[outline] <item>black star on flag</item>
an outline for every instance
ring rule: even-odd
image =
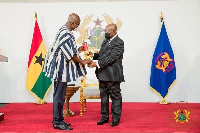
[[[44,58],[42,58],[42,54],[41,52],[40,56],[35,56],[36,60],[34,64],[39,63],[41,66],[42,68],[42,61],[44,61]]]

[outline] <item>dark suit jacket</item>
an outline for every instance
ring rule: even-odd
[[[98,59],[98,63],[100,67],[96,71],[97,77],[99,80],[106,81],[115,81],[122,82],[124,81],[123,68],[122,62],[124,50],[124,41],[117,36],[109,43],[109,40],[105,39],[103,42],[100,50],[99,53],[94,54],[93,60]]]

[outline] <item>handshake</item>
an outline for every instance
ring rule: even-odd
[[[89,59],[84,59],[82,62],[83,65],[86,65],[87,63],[88,67],[97,67],[97,66],[96,62],[92,62],[94,61]]]

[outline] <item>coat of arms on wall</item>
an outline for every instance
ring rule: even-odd
[[[100,49],[102,42],[104,39],[105,28],[107,24],[115,23],[117,26],[118,31],[121,28],[122,22],[120,19],[116,18],[116,21],[113,21],[113,20],[109,15],[105,14],[101,15],[103,16],[103,19],[99,19],[98,15],[96,18],[95,18],[93,14],[89,14],[91,15],[87,15],[83,20],[78,31],[80,34],[77,40],[76,39],[76,43],[81,44],[85,42],[87,42],[88,46],[89,49],[95,51],[98,49]]]

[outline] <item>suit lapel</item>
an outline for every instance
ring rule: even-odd
[[[99,55],[100,54],[101,55],[105,50],[107,46],[108,40],[104,40],[106,41],[103,41],[100,51]]]
[[[117,40],[118,36],[118,35],[108,44],[112,47],[116,40]]]
[[[118,34],[115,38],[112,38],[114,39],[109,42],[110,41],[106,40],[102,43],[102,50],[99,51],[101,51],[100,54],[102,54],[102,53],[107,51],[112,47],[113,47],[115,42],[118,38]]]

